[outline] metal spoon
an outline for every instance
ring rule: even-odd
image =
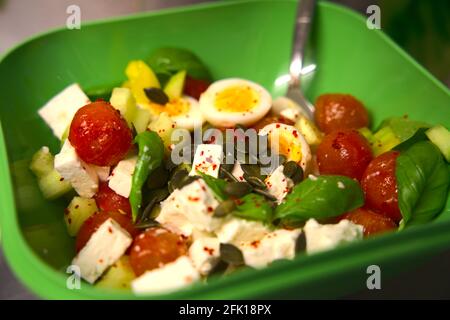
[[[289,70],[290,74],[290,79],[288,83],[288,88],[286,96],[295,102],[301,107],[302,111],[309,119],[313,119],[315,108],[304,96],[300,86],[301,84],[300,80],[304,59],[304,52],[313,18],[316,1],[314,0],[299,0],[297,11],[297,15],[294,33],[292,56]]]

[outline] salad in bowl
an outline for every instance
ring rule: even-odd
[[[66,211],[61,213],[70,236],[77,238],[72,265],[86,282],[104,288],[132,290],[136,294],[169,292],[212,277],[226,275],[244,268],[264,268],[276,261],[327,250],[369,237],[431,221],[441,212],[447,198],[450,179],[446,162],[450,161],[450,132],[443,126],[410,119],[406,115],[385,119],[376,129],[372,129],[369,114],[362,101],[347,93],[324,93],[316,99],[314,119],[310,119],[295,102],[285,97],[273,97],[263,86],[247,79],[231,78],[214,81],[208,69],[196,55],[184,49],[160,48],[152,53],[149,59],[130,61],[125,68],[126,79],[119,87],[102,91],[86,92],[77,84],[70,85],[51,99],[39,110],[39,114],[62,144],[59,152],[53,155],[45,145],[35,153],[30,165],[45,199],[69,198]]]

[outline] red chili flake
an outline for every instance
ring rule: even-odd
[[[175,128],[175,124],[172,124],[171,127],[174,128]]]
[[[99,259],[98,261],[99,263],[103,263],[103,259]]]
[[[202,185],[201,188],[203,191],[206,191],[206,187]]]
[[[186,276],[185,278],[185,282],[189,283],[192,282],[192,277],[190,276]]]
[[[109,233],[113,233],[113,231],[111,227],[108,227],[108,231]]]
[[[297,130],[295,130],[292,132],[295,138],[299,137],[298,136],[298,134]]]
[[[68,218],[68,223],[71,224],[72,223],[72,219],[70,218]]]
[[[79,207],[79,205],[75,205],[75,209],[78,209]]]
[[[211,257],[214,253],[214,249],[213,248],[209,248],[205,246],[203,249],[206,253],[207,252]]]
[[[201,151],[200,154],[200,156],[203,156],[204,155],[204,151]]]
[[[207,212],[211,213],[212,211],[213,213],[213,208],[210,206],[207,207]]]
[[[199,201],[200,199],[201,198],[197,197],[188,196],[188,200],[191,201]]]
[[[280,128],[280,124],[277,123],[276,126],[276,128]]]
[[[64,178],[62,176],[59,180],[60,182],[64,181]]]
[[[251,246],[255,248],[255,249],[259,246],[260,242],[259,240],[254,240],[256,241],[251,242]]]
[[[213,164],[212,167],[214,171],[217,167],[217,164]]]
[[[64,209],[64,214],[67,215],[70,213],[70,210],[67,208]]]
[[[243,203],[244,202],[240,199],[235,199],[234,201],[236,205],[242,205]]]

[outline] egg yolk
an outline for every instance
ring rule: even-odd
[[[215,101],[215,106],[218,111],[231,112],[247,112],[253,109],[259,102],[259,94],[249,86],[233,86],[221,91],[216,94]]]
[[[159,114],[166,111],[169,116],[176,116],[188,113],[189,109],[189,102],[183,99],[174,99],[164,105],[157,104],[152,102],[149,106],[151,110],[158,114]]]
[[[276,152],[285,156],[289,162],[290,161],[300,162],[302,159],[301,145],[295,137],[286,132],[274,132],[269,135],[269,141],[270,145],[274,148]],[[276,144],[274,147],[274,142]]]

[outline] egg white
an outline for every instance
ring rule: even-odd
[[[199,101],[200,105],[200,109],[204,118],[214,126],[223,127],[233,127],[239,124],[247,126],[254,124],[265,116],[270,110],[272,103],[272,99],[267,90],[258,84],[248,80],[237,78],[230,78],[217,81],[210,85],[206,91],[201,96]],[[249,110],[243,111],[226,111],[218,109],[216,103],[216,97],[225,90],[237,87],[250,88],[252,92],[258,96],[258,103]]]
[[[198,101],[196,99],[189,96],[184,96],[180,99],[189,104],[189,108],[187,112],[175,116],[171,116],[171,118],[174,122],[176,127],[186,129],[191,131],[197,127],[201,127],[204,122],[204,118],[200,109]]]

